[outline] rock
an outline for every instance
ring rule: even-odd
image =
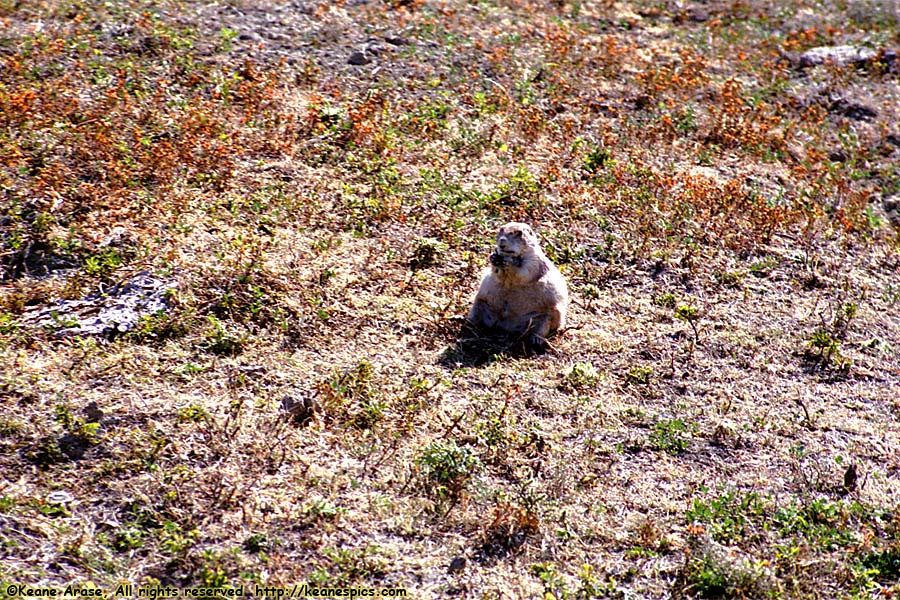
[[[830,113],[842,115],[854,120],[861,121],[867,121],[873,119],[877,116],[877,112],[872,108],[859,103],[849,101],[843,98],[839,98],[831,103],[827,108]]]
[[[364,55],[371,55],[377,57],[390,49],[383,44],[382,44],[377,40],[369,40],[366,45]]]
[[[698,23],[702,23],[710,20],[711,16],[710,13],[700,8],[695,7],[690,9],[680,11],[673,16],[672,19],[673,23],[680,25],[689,22]]]
[[[466,565],[466,558],[461,556],[456,556],[451,562],[448,568],[448,573],[453,574],[458,573],[463,571]]]
[[[845,490],[849,492],[855,490],[857,486],[858,476],[857,467],[852,463],[846,470],[844,474],[843,481],[843,486]]]
[[[896,227],[900,228],[900,195],[893,195],[895,196],[890,196],[884,199],[882,203],[882,207],[891,223]]]
[[[362,52],[356,51],[351,54],[348,60],[348,64],[359,66],[365,65],[370,63],[372,61]]]
[[[53,329],[58,337],[98,335],[113,336],[133,329],[144,317],[168,310],[169,305],[166,294],[177,287],[173,281],[161,279],[146,272],[141,272],[125,282],[117,285],[104,293],[93,293],[80,300],[62,300],[51,305],[27,311],[21,321],[24,326]]]
[[[840,163],[846,162],[848,158],[845,150],[841,149],[836,149],[829,152],[828,157],[830,161]]]
[[[391,45],[396,46],[401,46],[410,45],[411,43],[409,39],[401,36],[393,36],[389,35],[384,38],[385,42]]]
[[[84,407],[83,412],[88,423],[98,423],[104,418],[104,412],[98,406],[97,401],[93,401]]]
[[[868,48],[846,45],[841,46],[825,46],[813,48],[802,53],[799,58],[799,67],[805,68],[828,63],[833,63],[839,66],[854,65],[858,65],[867,63],[878,56],[877,52]]]
[[[298,400],[289,396],[284,396],[281,401],[281,409],[286,412],[290,420],[299,425],[305,425],[309,423],[321,409],[320,405],[313,397],[305,396]]]
[[[49,493],[46,499],[47,503],[53,505],[63,505],[71,503],[74,499],[72,495],[68,492],[64,490],[57,490]]]

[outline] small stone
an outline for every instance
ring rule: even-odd
[[[84,407],[83,412],[88,423],[97,423],[101,421],[104,416],[104,412],[98,407],[98,403],[95,401],[93,401]]]
[[[409,45],[410,41],[407,38],[399,36],[387,36],[383,39],[389,44],[394,46],[398,46]]]
[[[459,556],[453,559],[450,564],[448,568],[448,573],[453,574],[463,571],[466,565],[466,561],[465,557]]]
[[[813,48],[801,54],[799,61],[800,67],[804,68],[829,63],[833,63],[839,66],[843,66],[851,64],[862,64],[868,62],[877,57],[878,53],[868,48],[846,45],[841,46],[826,46]]]
[[[125,227],[117,226],[110,231],[104,239],[100,242],[99,246],[102,248],[109,247],[114,247],[112,248],[130,246],[134,244],[134,240],[132,235]]]
[[[844,489],[848,491],[852,491],[856,489],[857,485],[858,477],[857,469],[855,465],[851,464],[846,470],[844,474],[843,481],[843,485]]]
[[[298,400],[289,396],[284,396],[281,401],[281,409],[288,413],[290,419],[297,424],[304,425],[308,423],[320,410],[320,406],[314,398],[304,397]]]
[[[882,206],[890,222],[896,227],[900,228],[900,195],[885,198],[883,201]]]
[[[55,505],[64,505],[73,501],[74,499],[72,495],[68,492],[63,490],[59,490],[49,493],[46,499],[48,504]]]
[[[867,121],[873,119],[877,116],[877,112],[872,108],[859,103],[853,102],[841,98],[831,103],[828,109],[830,113],[842,115],[854,120],[861,121]]]
[[[351,54],[347,62],[352,65],[359,66],[366,65],[372,61],[362,52],[356,51]]]
[[[837,149],[830,151],[828,157],[830,161],[840,163],[846,162],[847,158],[848,158],[846,152],[842,149]]]
[[[692,22],[701,23],[709,21],[711,17],[709,13],[699,8],[695,8],[689,11],[688,19]]]

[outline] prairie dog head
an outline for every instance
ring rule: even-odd
[[[497,234],[496,249],[498,254],[508,257],[520,257],[529,252],[540,252],[540,244],[536,235],[529,225],[523,223],[511,222],[500,227]]]

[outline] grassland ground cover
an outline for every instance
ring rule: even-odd
[[[900,16],[892,0],[685,1],[367,0],[332,1],[0,1],[0,580],[30,584],[284,585],[406,587],[414,598],[891,598],[900,592]],[[570,325],[542,356],[477,351],[461,324],[498,225],[510,219],[531,222],[571,286]],[[165,282],[167,309],[144,317],[136,328],[100,336],[70,335],[93,303],[112,297],[138,274]],[[61,300],[83,307],[77,316],[55,310]],[[811,49],[853,47],[843,54]]]

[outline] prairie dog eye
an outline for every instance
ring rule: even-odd
[[[515,237],[522,237],[522,231],[517,231],[519,230],[512,232],[512,236]]]

